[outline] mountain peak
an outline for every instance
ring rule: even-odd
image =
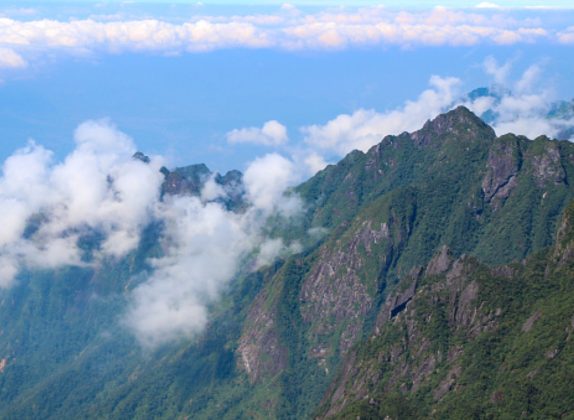
[[[468,133],[479,134],[490,140],[494,139],[496,135],[493,129],[467,108],[464,106],[459,106],[454,109],[445,113],[439,115],[432,120],[428,120],[421,129],[410,134],[416,142],[420,144],[430,144],[435,138],[447,135],[454,135],[458,137],[467,137]]]
[[[477,122],[482,122],[479,117],[463,105],[460,105],[455,108],[443,114],[439,115],[439,118],[441,115],[448,116],[454,116],[463,117],[461,118],[467,117],[474,118]]]

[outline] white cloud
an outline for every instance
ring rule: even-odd
[[[284,194],[287,188],[299,180],[293,162],[276,153],[272,153],[256,159],[252,162],[246,170],[243,178],[248,198],[255,208],[264,212],[269,213],[277,211],[287,216],[292,216],[297,214],[301,209],[301,202],[297,196]]]
[[[429,11],[398,12],[382,7],[344,8],[328,9],[305,13],[291,5],[285,4],[274,13],[251,15],[220,16],[196,15],[184,22],[153,19],[128,20],[115,17],[57,20],[50,19],[22,20],[6,17],[0,18],[0,66],[16,68],[25,66],[39,56],[60,53],[80,55],[103,53],[152,52],[163,54],[175,54],[231,48],[276,48],[290,50],[313,49],[339,49],[357,46],[384,45],[414,46],[419,45],[476,45],[482,43],[509,44],[528,43],[546,40],[572,41],[572,28],[556,28],[541,17],[537,19],[522,18],[518,15],[501,14],[498,10],[484,9],[491,3],[481,3],[482,9],[472,12],[437,7]]]
[[[284,251],[285,247],[284,241],[280,238],[276,238],[272,239],[269,239],[263,242],[260,246],[255,265],[255,270],[268,265],[278,258],[280,254]]]
[[[254,268],[256,270],[269,265],[275,261],[280,257],[285,257],[302,251],[302,245],[297,241],[293,241],[287,246],[282,238],[273,238],[271,239],[266,239],[260,244]]]
[[[158,197],[161,175],[158,171],[161,161],[154,158],[149,166],[132,158],[134,147],[130,138],[105,121],[88,121],[77,128],[75,135],[76,148],[63,162],[55,164],[52,160],[52,153],[33,142],[16,152],[3,163],[3,175],[0,179],[0,205],[9,224],[5,224],[0,235],[0,257],[5,261],[10,260],[13,267],[49,268],[61,265],[84,265],[82,254],[77,242],[81,235],[97,230],[104,234],[104,239],[96,253],[96,258],[121,257],[137,246],[141,229],[150,221],[151,213]],[[17,270],[4,271],[2,284],[9,284],[8,274],[16,275]],[[24,237],[25,229],[32,228],[28,235]]]
[[[494,89],[496,96],[480,97],[471,102],[462,102],[470,109],[479,115],[489,110],[494,117],[492,125],[498,135],[506,134],[511,132],[533,138],[543,135],[555,138],[561,131],[574,127],[574,119],[567,116],[558,118],[548,116],[555,99],[552,89],[546,86],[540,86],[542,79],[543,63],[537,63],[530,66],[513,82],[508,79],[512,62],[508,62],[499,67],[494,59],[490,58],[485,61],[485,70],[493,79],[496,84]]]
[[[289,14],[293,16],[296,16],[301,14],[302,12],[295,5],[288,3],[283,3],[280,8],[281,12]]]
[[[527,93],[533,89],[534,85],[539,77],[542,71],[540,65],[535,64],[528,67],[523,73],[520,79],[516,82],[514,90],[517,94]]]
[[[560,43],[569,44],[570,44],[574,43],[574,26],[570,26],[563,31],[558,32],[557,37]]]
[[[454,78],[442,78],[438,76],[432,76],[429,82],[430,88],[422,92],[416,100],[406,102],[402,108],[383,113],[372,110],[359,109],[351,114],[342,114],[322,125],[314,125],[302,128],[306,143],[313,148],[333,151],[341,156],[355,149],[365,151],[382,140],[383,136],[390,134],[399,134],[405,131],[413,131],[421,127],[427,119],[432,118],[452,105],[459,92],[460,79]]]
[[[304,163],[307,167],[310,173],[310,174],[314,174],[319,171],[325,168],[328,164],[322,155],[316,152],[308,152],[304,160]]]
[[[490,96],[482,97],[478,98],[473,101],[464,104],[467,108],[477,115],[482,115],[489,110],[493,109],[496,103],[496,99]]]
[[[285,143],[288,141],[287,128],[276,120],[271,120],[264,123],[262,127],[254,127],[235,129],[227,133],[226,136],[229,143],[250,143],[271,146],[277,146]]]
[[[519,91],[516,93],[509,93],[503,96],[498,103],[494,104],[492,109],[496,114],[496,120],[492,123],[497,134],[500,135],[511,132],[517,134],[525,135],[530,138],[534,138],[540,135],[546,135],[550,137],[554,137],[558,134],[560,130],[574,125],[572,122],[557,119],[553,119],[546,117],[552,103],[552,98],[549,91],[544,90],[537,92],[523,93]],[[520,80],[518,84],[522,85],[521,81],[528,80],[530,77],[528,69]]]
[[[535,117],[532,116],[528,117],[524,117],[506,121],[501,121],[495,125],[495,130],[499,136],[508,133],[521,134],[533,139],[540,135],[544,134],[552,137],[556,134],[557,130],[551,122],[541,117]]]
[[[154,261],[154,271],[150,278],[133,291],[131,305],[124,320],[145,347],[153,347],[170,341],[193,336],[204,328],[208,319],[207,306],[215,300],[235,274],[242,256],[251,249],[255,240],[248,227],[246,218],[226,211],[219,205],[214,203],[203,203],[196,197],[175,197],[158,210],[166,224],[164,236],[166,255]]]
[[[246,169],[244,179],[247,193],[252,205],[244,212],[238,214],[227,211],[218,203],[204,201],[196,197],[172,197],[157,207],[157,217],[164,221],[166,227],[163,236],[165,255],[153,261],[154,270],[150,277],[133,291],[130,307],[124,319],[125,324],[133,331],[143,346],[152,348],[170,341],[191,337],[202,330],[208,322],[208,307],[221,293],[237,273],[240,264],[248,254],[257,251],[254,267],[259,268],[270,263],[279,256],[301,251],[298,243],[285,244],[281,238],[267,239],[261,232],[267,218],[276,211],[291,217],[301,209],[300,199],[295,196],[285,196],[284,191],[294,181],[293,166],[291,162],[277,154],[270,154],[256,160]]]
[[[0,256],[0,288],[7,288],[13,285],[14,281],[19,269],[16,262],[12,258]]]
[[[277,212],[286,217],[297,215],[301,208],[301,200],[293,194],[284,195],[285,190],[297,180],[292,162],[276,153],[255,160],[245,171],[245,186],[251,205],[239,213],[229,211],[213,200],[226,194],[213,178],[205,184],[200,197],[184,196],[168,196],[161,200],[159,193],[163,177],[159,170],[164,160],[154,156],[148,164],[132,157],[136,149],[131,138],[118,130],[107,120],[85,122],[76,129],[74,136],[76,147],[62,162],[54,162],[52,153],[33,142],[16,152],[4,162],[0,185],[0,206],[3,210],[3,227],[0,231],[0,287],[10,287],[21,269],[26,267],[31,269],[97,265],[105,258],[121,258],[138,246],[142,230],[153,221],[160,221],[164,228],[161,238],[162,256],[151,261],[152,271],[131,293],[124,321],[144,347],[151,347],[196,334],[204,328],[208,320],[208,306],[217,299],[236,274],[239,265],[247,255],[259,250],[256,265],[268,264],[281,255],[299,251],[299,244],[268,241],[262,233],[266,219]],[[80,239],[96,232],[103,239],[94,247],[92,258],[87,258],[79,243]]]
[[[22,68],[27,67],[28,64],[21,55],[16,52],[12,49],[6,48],[0,48],[0,68]]]
[[[475,7],[479,9],[501,9],[501,6],[495,3],[489,2],[482,2],[478,4]]]
[[[503,64],[499,65],[495,58],[489,55],[483,62],[483,66],[486,73],[493,78],[496,84],[503,85],[506,83],[508,76],[512,66],[512,61],[508,61]]]
[[[211,176],[204,184],[200,194],[201,200],[204,202],[214,201],[218,198],[225,197],[226,193],[222,186],[215,181],[215,176]]]
[[[253,24],[246,21],[231,20],[222,22],[217,19],[200,19],[179,24],[153,19],[103,22],[91,19],[66,21],[48,20],[19,21],[3,17],[0,21],[0,44],[33,51],[49,49],[79,53],[102,50],[110,52],[137,51],[183,52],[188,51],[200,51],[237,46],[248,47],[264,47],[268,45],[264,34]]]

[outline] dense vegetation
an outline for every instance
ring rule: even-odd
[[[340,418],[376,418],[388,416],[392,418],[424,417],[441,418],[516,418],[520,417],[563,418],[573,414],[574,398],[568,386],[574,379],[574,266],[572,234],[574,204],[571,204],[564,220],[566,228],[555,247],[532,255],[524,263],[491,269],[474,260],[464,259],[466,269],[461,280],[464,286],[475,285],[479,291],[471,308],[465,308],[446,287],[453,268],[438,276],[427,276],[421,280],[419,292],[406,311],[382,332],[356,345],[357,368],[352,377],[347,377],[349,394],[356,397],[336,416]],[[475,319],[468,324],[452,313],[458,311],[474,311]],[[352,388],[367,375],[372,380],[360,396],[353,393],[359,388]],[[425,363],[433,362],[433,367],[425,372]],[[410,365],[406,372],[399,370],[406,364]],[[381,364],[381,355],[389,358]],[[373,376],[373,366],[379,371]],[[402,352],[395,352],[402,345]]]

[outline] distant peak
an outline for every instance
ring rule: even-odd
[[[240,171],[236,170],[230,170],[224,175],[223,176],[219,174],[216,175],[216,182],[223,184],[237,183],[241,183],[243,178],[243,174]]]
[[[143,162],[144,163],[149,164],[151,161],[149,157],[140,151],[135,152],[132,157],[134,160],[138,160]]]
[[[480,87],[475,89],[468,93],[467,97],[471,100],[475,100],[482,97],[488,97],[493,96],[489,88],[485,87]]]
[[[421,129],[411,134],[414,140],[420,144],[429,144],[435,139],[448,134],[465,137],[470,132],[480,134],[489,139],[494,139],[496,136],[494,130],[466,107],[461,105],[450,111],[439,115],[432,120],[428,120]]]
[[[203,162],[198,164],[193,164],[183,167],[176,168],[175,171],[179,171],[183,174],[190,176],[208,176],[212,174],[210,170]]]

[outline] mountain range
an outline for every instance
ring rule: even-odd
[[[356,150],[288,192],[301,199],[303,211],[297,217],[268,219],[265,234],[300,246],[265,265],[244,264],[218,301],[210,305],[208,326],[198,335],[147,352],[117,323],[130,291],[150,268],[150,260],[162,253],[161,226],[153,223],[144,229],[138,248],[123,258],[103,260],[97,265],[23,271],[16,286],[0,292],[0,417],[8,419],[39,418],[453,418],[568,418],[574,415],[574,394],[568,389],[574,378],[574,144],[541,136],[535,139],[509,134],[498,136],[490,126],[463,106],[428,121],[419,131],[386,137],[365,153]],[[240,215],[248,206],[239,171],[216,176],[203,164],[163,171],[162,196],[198,195],[209,178],[227,193],[216,204]],[[134,157],[146,162],[145,154]]]

